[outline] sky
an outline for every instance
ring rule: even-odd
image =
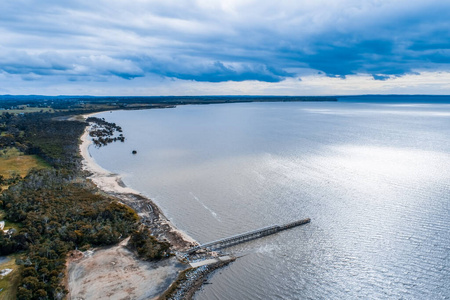
[[[25,95],[29,94],[52,95],[322,95],[396,94],[450,94],[450,0],[227,0],[48,0],[44,1],[22,0],[1,0],[0,5],[0,94]]]

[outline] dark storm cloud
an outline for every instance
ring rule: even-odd
[[[211,82],[252,80],[270,82],[278,82],[297,75],[286,70],[298,68],[314,69],[329,76],[343,78],[351,74],[368,74],[378,81],[414,72],[449,70],[450,56],[450,3],[446,1],[385,1],[381,0],[363,1],[277,1],[126,1],[119,0],[103,1],[33,1],[18,0],[0,2],[0,72],[23,75],[26,80],[38,80],[40,76],[66,76],[67,80],[81,80],[98,76],[112,76],[130,79],[151,74],[188,80]]]

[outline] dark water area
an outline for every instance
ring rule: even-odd
[[[123,175],[124,183],[153,199],[178,227],[202,243],[274,224],[281,224],[308,217],[312,219],[310,224],[226,249],[240,258],[229,266],[216,272],[197,295],[197,299],[450,299],[450,263],[450,103],[402,102],[342,101],[338,102],[254,103],[185,106],[169,109],[134,111],[116,111],[98,115],[122,126],[127,141],[98,149],[91,147],[90,152],[100,166]]]

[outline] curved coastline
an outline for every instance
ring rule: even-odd
[[[122,181],[120,175],[111,172],[99,166],[89,152],[89,147],[93,144],[89,136],[90,126],[87,126],[84,133],[80,138],[80,153],[82,157],[82,170],[86,171],[90,174],[87,178],[91,180],[100,190],[115,197],[135,209],[139,216],[144,219],[144,224],[150,221],[145,218],[151,218],[151,223],[157,223],[157,225],[164,226],[165,231],[170,231],[165,233],[171,236],[163,236],[170,241],[177,250],[183,250],[198,244],[198,242],[187,234],[174,226],[164,215],[154,202],[139,192],[125,185]],[[136,209],[136,201],[145,202],[145,209]],[[174,235],[178,236],[177,241],[173,244]],[[83,115],[84,119],[95,114]]]
[[[182,254],[189,248],[200,244],[184,232],[175,227],[164,215],[156,204],[146,197],[137,191],[128,187],[123,183],[119,174],[115,174],[99,166],[89,152],[89,147],[93,144],[89,136],[90,126],[87,126],[83,134],[80,138],[79,152],[82,157],[82,170],[88,173],[86,177],[92,181],[100,191],[116,198],[123,203],[129,206],[135,210],[141,219],[141,222],[150,228],[154,236],[160,239],[169,241],[174,251],[181,254],[181,258],[186,264],[190,259]],[[226,265],[235,259],[234,257],[197,268],[186,265],[186,269],[180,273],[177,279],[170,282],[168,287],[166,281],[155,287],[149,287],[149,289],[166,290],[161,295],[153,299],[192,299],[196,291],[199,290],[210,274],[216,270]],[[217,253],[207,251],[204,255],[202,259],[216,257]],[[83,115],[84,119],[96,114]]]
[[[89,152],[89,146],[92,145],[92,141],[89,138],[89,133],[90,127],[88,126],[83,134],[80,139],[81,140],[80,149],[80,153],[82,157],[82,170],[87,171],[91,174],[88,178],[100,189],[108,193],[120,193],[129,194],[127,193],[139,194],[138,192],[130,188],[125,186],[121,180],[120,176],[118,174],[114,174],[106,170],[99,166]]]

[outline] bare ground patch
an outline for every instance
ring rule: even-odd
[[[187,268],[188,266],[177,261],[178,260],[174,257],[156,262],[147,262],[138,260],[132,252],[125,248],[127,240],[116,246],[91,252],[85,252],[83,256],[79,257],[75,255],[68,260],[68,280],[69,294],[68,299],[152,299],[156,298],[164,292],[177,277],[179,272]]]

